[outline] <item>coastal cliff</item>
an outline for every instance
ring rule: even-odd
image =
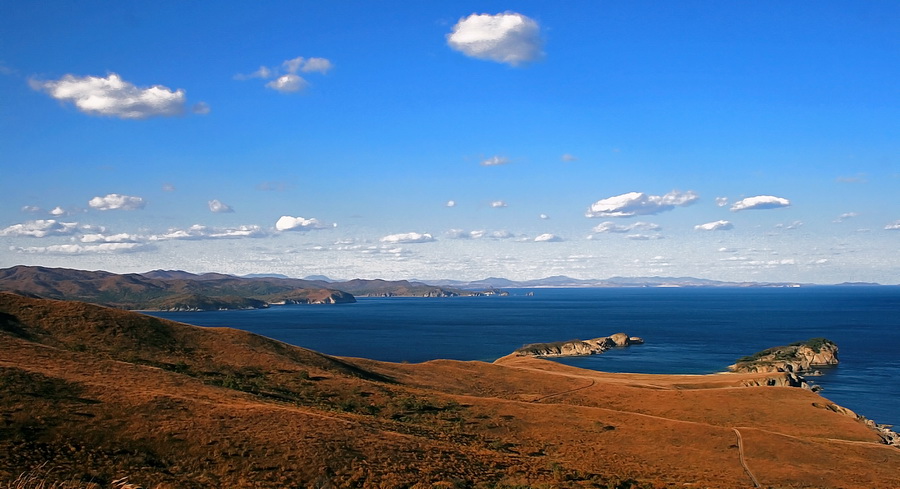
[[[602,337],[586,340],[579,339],[559,342],[528,344],[514,351],[512,355],[517,356],[551,357],[574,356],[582,356],[599,354],[616,347],[624,347],[632,345],[643,344],[643,339],[636,337],[631,337],[624,333],[617,333],[610,336]]]
[[[739,359],[736,364],[729,366],[729,370],[735,372],[763,373],[768,372],[790,372],[798,374],[816,375],[818,371],[814,367],[838,365],[838,346],[833,342],[824,338],[814,338],[803,342],[799,342],[784,346],[773,347]]]

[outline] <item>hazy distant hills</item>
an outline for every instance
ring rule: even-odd
[[[558,287],[762,287],[784,287],[799,286],[799,283],[745,282],[734,282],[710,280],[688,277],[615,277],[604,279],[577,279],[565,276],[552,276],[543,279],[516,281],[503,278],[492,277],[475,281],[433,280],[427,281],[434,285],[446,286],[467,289],[506,288],[535,288]]]
[[[59,268],[18,266],[0,270],[0,289],[34,297],[68,300],[76,300],[126,309],[165,310],[207,310],[261,308],[270,304],[299,303],[315,304],[356,302],[354,295],[367,296],[427,296],[431,297],[457,295],[457,291],[405,281],[361,280],[334,283],[275,277],[239,277],[217,273],[197,274],[181,271],[156,270],[141,274],[117,274],[101,271],[87,271]]]

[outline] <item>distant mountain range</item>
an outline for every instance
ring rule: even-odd
[[[331,282],[273,277],[240,277],[217,273],[195,274],[182,271],[156,270],[140,274],[116,274],[108,272],[27,266],[17,266],[0,270],[0,290],[41,298],[82,301],[125,309],[140,310],[206,310],[263,308],[275,304],[330,304],[355,302],[355,296],[407,296],[436,297],[474,294],[470,292],[455,290],[407,281],[355,280],[344,282]]]
[[[279,304],[327,304],[355,302],[355,297],[441,297],[483,295],[506,295],[503,289],[518,288],[662,287],[798,287],[812,284],[756,282],[728,282],[685,277],[614,277],[607,279],[585,280],[562,276],[554,276],[536,280],[518,281],[494,277],[475,281],[433,280],[428,282],[403,280],[395,281],[358,279],[334,282],[323,275],[297,279],[275,274],[255,275],[241,277],[218,273],[196,274],[178,270],[158,270],[137,274],[116,274],[108,272],[27,266],[16,266],[0,270],[0,290],[33,297],[66,300],[76,300],[131,310],[175,310],[184,311],[261,308]],[[879,285],[868,283],[845,283],[841,285]]]
[[[495,277],[491,277],[474,281],[442,280],[427,280],[426,282],[436,286],[451,287],[469,290],[475,290],[497,288],[533,288],[620,287],[786,287],[815,286],[813,284],[794,282],[740,282],[709,280],[691,277],[613,277],[605,279],[578,279],[560,275],[541,279],[518,281]],[[850,282],[837,285],[851,286],[876,286],[881,284],[864,282]]]

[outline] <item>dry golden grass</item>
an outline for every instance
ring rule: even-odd
[[[756,373],[701,376],[655,376],[587,371],[533,358],[506,357],[495,363],[438,361],[415,364],[393,364],[361,359],[335,358],[228,328],[199,328],[84,304],[34,300],[0,293],[0,377],[0,482],[0,489],[13,488],[23,474],[43,474],[20,487],[110,487],[124,476],[145,488],[448,487],[596,487],[643,488],[696,487],[735,488],[754,487],[741,459],[765,488],[847,488],[900,487],[900,450],[880,444],[877,436],[856,420],[820,407],[828,402],[814,393],[794,388],[740,387]],[[53,474],[33,471],[42,467],[54,467]]]

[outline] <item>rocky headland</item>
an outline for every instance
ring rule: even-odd
[[[793,343],[789,345],[773,347],[739,359],[736,364],[729,366],[729,370],[735,372],[789,372],[797,374],[814,375],[821,374],[815,367],[831,366],[839,364],[838,347],[834,342],[824,338],[813,338],[803,342]]]
[[[624,333],[617,333],[609,336],[585,340],[578,339],[567,341],[544,343],[535,343],[526,345],[514,351],[512,355],[517,356],[550,357],[581,356],[599,354],[613,348],[631,346],[645,343],[642,338],[630,336]]]

